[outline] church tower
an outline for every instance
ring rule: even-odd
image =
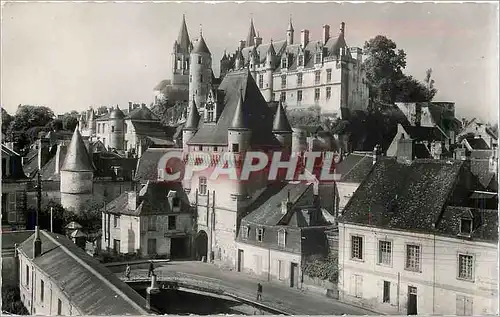
[[[118,150],[123,150],[124,146],[125,133],[124,128],[124,120],[125,116],[123,112],[122,112],[117,105],[112,111],[109,117],[109,123],[110,127],[109,134],[109,144],[108,148],[112,148]]]
[[[67,150],[67,153],[60,172],[60,182],[61,204],[64,208],[78,212],[82,210],[84,205],[92,198],[93,188],[93,168],[91,160],[77,126]]]
[[[194,101],[197,107],[203,108],[210,88],[212,83],[212,61],[211,54],[206,44],[201,31],[200,32],[200,37],[196,42],[190,56],[191,62],[189,76],[189,99],[190,104]]]
[[[185,15],[183,15],[181,26],[177,40],[174,42],[172,56],[172,68],[173,80],[172,84],[176,84],[177,85],[181,84],[187,85],[190,65],[190,53],[192,49],[192,44],[190,40],[185,19]]]

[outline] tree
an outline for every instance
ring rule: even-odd
[[[384,36],[379,35],[364,43],[364,50],[367,55],[364,65],[366,71],[369,87],[370,99],[389,103],[393,103],[397,101],[410,102],[419,102],[432,100],[437,91],[434,87],[434,81],[432,78],[432,69],[428,69],[426,73],[426,77],[423,83],[410,76],[404,74],[403,71],[406,66],[406,53],[401,49],[397,50],[396,43]]]
[[[303,273],[310,277],[328,281],[334,283],[338,283],[338,275],[339,271],[338,266],[338,257],[334,254],[330,253],[327,257],[317,256],[311,256],[306,259]]]
[[[64,130],[73,131],[74,131],[76,127],[78,124],[78,117],[70,114],[65,114],[62,120],[62,123]]]
[[[9,285],[2,285],[2,312],[6,312],[17,315],[29,315],[29,313],[21,301],[19,288],[15,286]]]
[[[63,121],[60,119],[58,118],[54,120],[47,125],[47,128],[54,131],[58,131],[63,129]]]
[[[72,212],[64,209],[61,204],[55,202],[51,200],[44,209],[42,209],[39,215],[39,225],[41,229],[50,230],[50,226],[51,208],[52,210],[52,214],[53,232],[61,234],[65,234],[65,229],[66,225],[73,221],[77,219],[76,215]]]
[[[18,109],[11,122],[7,133],[13,135],[18,143],[20,148],[22,148],[32,142],[34,136],[34,132],[40,132],[35,129],[30,131],[30,135],[27,135],[27,131],[31,128],[35,128],[42,129],[54,119],[54,113],[50,108],[43,106],[19,105]]]
[[[13,118],[2,106],[1,110],[2,122],[2,133],[6,134],[9,126],[13,119]],[[8,135],[5,136],[9,137]]]

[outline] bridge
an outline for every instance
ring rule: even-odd
[[[286,285],[274,282],[269,282],[247,274],[224,270],[210,264],[199,262],[187,261],[185,262],[169,262],[154,268],[158,283],[160,288],[204,293],[216,296],[229,297],[258,308],[271,314],[294,315],[378,315],[375,312],[362,308],[343,303],[319,294],[311,293],[288,287]],[[135,268],[133,264],[129,280],[124,276],[124,267],[110,267],[122,280],[128,283],[150,283],[150,278],[146,268]],[[257,282],[263,284],[263,293],[262,300],[257,302],[256,298]]]

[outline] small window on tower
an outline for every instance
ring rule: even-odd
[[[115,131],[115,127],[114,126],[110,127],[113,129],[111,129],[112,131],[110,132],[114,132]]]
[[[200,56],[198,56],[198,64],[201,64],[202,62],[202,57]]]

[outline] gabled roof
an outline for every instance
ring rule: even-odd
[[[432,227],[446,226],[441,221],[445,216],[444,212],[448,207],[448,201],[461,176],[467,172],[463,161],[427,160],[416,160],[409,164],[398,163],[396,159],[390,158],[382,158],[374,167],[371,172],[358,188],[345,208],[340,220],[341,222],[397,230],[407,230],[415,232],[428,233],[435,232]]]
[[[67,153],[63,164],[61,168],[62,171],[93,171],[93,167],[86,148],[77,126],[67,150]]]
[[[224,91],[222,100],[218,99],[218,106],[222,107],[222,112],[216,124],[210,123],[201,123],[197,132],[188,143],[190,145],[207,144],[218,145],[228,145],[228,130],[232,123],[240,97],[243,93],[243,112],[247,121],[248,127],[252,132],[251,139],[251,145],[276,146],[280,145],[272,133],[273,114],[255,82],[248,70],[231,72],[227,74],[218,89]]]
[[[90,256],[70,240],[64,236],[44,231],[40,231],[42,251],[41,255],[33,259],[33,244],[34,234],[20,245],[19,250],[33,261],[35,265],[55,283],[57,287],[64,290],[65,295],[69,298],[71,305],[84,315],[144,315],[149,313],[145,308],[146,300],[95,259]]]
[[[147,107],[146,106],[142,106],[133,110],[129,113],[127,115],[124,120],[141,121],[160,121],[160,118],[155,114]]]
[[[160,121],[145,122],[141,121],[132,121],[132,124],[134,128],[135,133],[138,135],[143,135],[166,136],[167,134],[167,129],[166,127],[162,125]]]
[[[447,206],[436,228],[441,234],[452,237],[460,237],[460,226],[462,215],[471,213],[473,221],[473,231],[470,238],[474,240],[498,243],[498,210],[479,209],[464,207]]]
[[[350,154],[343,158],[341,162],[337,163],[335,166],[335,173],[340,176],[339,182],[360,183],[365,179],[372,169],[373,165],[373,156],[367,153],[359,153],[355,152]]]

